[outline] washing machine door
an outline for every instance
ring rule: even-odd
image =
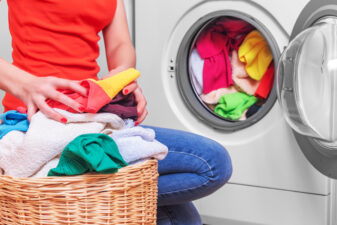
[[[285,118],[293,130],[298,143],[306,157],[314,167],[327,176],[333,178],[337,178],[337,4],[336,0],[312,0],[304,9],[295,25],[291,38],[291,42],[284,51],[279,62],[277,74],[277,86],[278,98],[284,113]]]

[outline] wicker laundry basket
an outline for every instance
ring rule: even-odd
[[[122,168],[117,173],[108,175],[98,174],[87,174],[79,176],[67,177],[23,178],[14,178],[6,176],[0,176],[0,224],[7,225],[28,225],[42,224],[46,225],[63,224],[74,224],[78,225],[97,224],[156,224],[157,186],[157,180],[158,176],[156,160],[149,160],[143,163]]]

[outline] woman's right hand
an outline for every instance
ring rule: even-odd
[[[24,102],[27,107],[27,112],[28,120],[30,121],[33,115],[39,110],[43,113],[49,118],[63,123],[67,123],[67,119],[50,107],[46,102],[47,99],[51,99],[59,102],[70,107],[76,111],[80,112],[84,112],[84,107],[80,104],[74,100],[62,93],[57,90],[62,89],[66,89],[71,90],[80,94],[83,96],[87,96],[87,90],[83,87],[82,87],[78,81],[74,81],[53,77],[40,77],[30,76],[23,82],[21,82],[21,86],[16,94],[19,99]]]

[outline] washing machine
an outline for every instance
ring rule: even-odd
[[[215,140],[225,146],[231,155],[233,166],[233,175],[227,184],[211,195],[195,202],[205,224],[236,225],[337,225],[336,193],[334,180],[337,176],[336,112],[337,68],[337,0],[272,0],[147,0],[135,1],[135,25],[137,61],[137,68],[142,72],[139,82],[147,99],[149,114],[144,124],[183,130],[199,134]],[[235,19],[249,23],[263,36],[269,47],[277,71],[274,80],[272,90],[258,112],[245,120],[235,121],[222,118],[216,115],[201,101],[191,77],[190,58],[199,36],[214,23],[226,19]]]

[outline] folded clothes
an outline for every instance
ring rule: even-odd
[[[275,72],[274,63],[271,63],[271,64],[263,77],[255,93],[255,95],[257,98],[264,99],[268,98],[269,95],[273,87],[274,81],[274,76]]]
[[[103,106],[107,104],[127,85],[138,78],[140,75],[139,71],[133,69],[129,69],[106,79],[97,81],[91,79],[83,80],[80,84],[88,90],[88,96],[83,96],[71,90],[59,90],[64,94],[73,99],[79,103],[85,108],[84,112],[93,113],[97,113]],[[61,103],[51,99],[48,99],[46,102],[53,108],[57,108],[69,111],[75,113],[73,109]]]
[[[240,44],[247,33],[255,28],[248,23],[241,20],[229,19],[225,19],[216,22],[202,33],[199,36],[196,43],[196,47],[202,59],[204,59],[203,76],[203,93],[207,94],[215,90],[233,85],[229,53]]]
[[[253,96],[250,96],[244,93],[238,92],[237,93],[224,95],[220,98],[219,103],[215,108],[214,112],[218,115],[225,118],[232,120],[239,120],[242,116],[245,110],[246,110],[251,106],[257,101],[257,98]]]
[[[135,127],[127,129],[115,130],[107,129],[101,132],[108,135],[114,139],[123,158],[126,162],[131,164],[148,159],[153,158],[160,160],[164,159],[168,152],[168,147],[155,140],[155,133],[152,129],[140,127]]]
[[[165,158],[168,152],[168,148],[166,146],[155,140],[155,132],[151,129],[138,126],[131,128],[124,128],[120,130],[106,129],[101,132],[108,135],[114,140],[117,145],[119,151],[124,161],[130,164],[138,163],[151,158],[161,160]],[[48,171],[56,167],[60,159],[61,158],[57,157],[52,160],[44,165],[40,171],[33,175],[33,177],[47,177]]]
[[[0,125],[0,139],[8,133],[15,130],[20,131],[26,132],[27,131],[29,126],[29,122],[27,118],[27,114],[24,114],[17,111],[11,110],[13,111],[9,111],[1,115],[0,118],[2,122]]]
[[[116,115],[109,113],[92,114],[88,113],[78,114],[71,113],[60,109],[54,109],[68,119],[68,123],[66,124],[60,123],[46,117],[43,113],[39,112],[33,116],[28,130],[26,134],[22,132],[14,131],[7,134],[0,142],[0,167],[5,175],[9,175],[15,177],[28,177],[34,174],[44,165],[59,155],[65,147],[68,144],[78,136],[83,134],[92,133],[99,133],[105,129],[120,129],[124,127],[124,123],[122,119]]]
[[[117,115],[123,119],[128,119],[137,120],[138,118],[137,108],[137,104],[134,93],[131,93],[127,95],[122,94],[122,92],[119,92],[111,101],[100,109],[99,112],[100,113],[104,112],[116,114]]]
[[[254,30],[248,34],[243,42],[240,47],[238,53],[240,61],[246,64],[246,70],[250,77],[255,80],[261,80],[267,69],[273,59],[273,56],[271,52],[268,44],[260,32]]]
[[[234,50],[232,53],[231,62],[232,68],[232,72],[233,80],[236,86],[242,91],[249,95],[254,95],[258,87],[259,87],[260,81],[257,81],[251,78],[246,71],[245,66],[239,59],[238,56],[237,52]]]
[[[89,172],[94,172],[106,174],[110,174],[116,172],[121,168],[128,165],[123,159],[120,153],[116,144],[110,136],[103,134],[85,134],[79,136],[69,143],[65,148],[62,153],[59,161],[57,167],[49,171],[48,176],[67,176],[78,175],[83,174]]]
[[[193,49],[190,56],[189,61],[189,68],[190,76],[192,83],[192,84],[196,91],[198,95],[202,94],[203,90],[203,73],[204,61],[200,56],[197,50],[198,49]]]

